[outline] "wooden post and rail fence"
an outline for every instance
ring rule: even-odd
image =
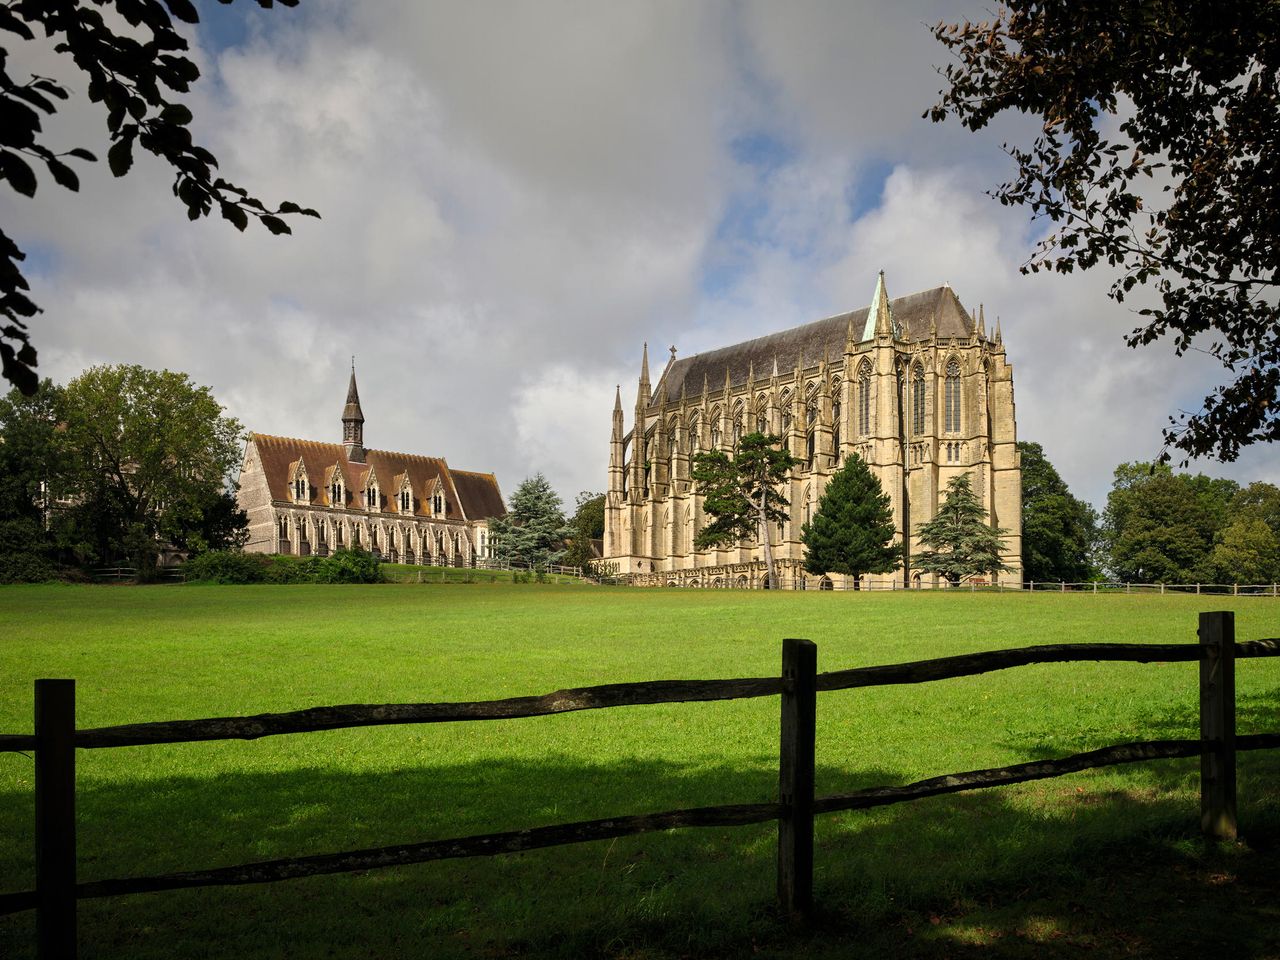
[[[1199,756],[1201,769],[1201,830],[1211,841],[1236,838],[1236,752],[1280,747],[1280,732],[1235,735],[1235,660],[1280,655],[1280,638],[1235,643],[1232,612],[1201,613],[1198,643],[1127,644],[1115,643],[1041,645],[817,674],[817,646],[809,640],[783,640],[782,676],[740,679],[647,681],[562,690],[545,695],[476,702],[329,706],[253,716],[155,722],[76,730],[74,680],[35,680],[34,734],[0,734],[0,751],[35,751],[36,889],[0,895],[0,915],[35,909],[37,917],[37,956],[43,960],[76,956],[76,900],[195,887],[250,884],[455,858],[493,855],[684,827],[723,827],[778,821],[777,894],[783,910],[794,919],[803,921],[812,911],[814,815],[893,804],[944,794],[1055,777],[1092,768],[1157,759]],[[360,726],[509,719],[632,705],[753,698],[781,696],[779,794],[776,802],[701,807],[539,827],[522,830],[142,877],[76,881],[75,755],[77,750],[271,736]],[[1199,665],[1200,736],[1196,739],[1145,741],[1119,744],[1061,758],[944,775],[905,785],[874,787],[839,795],[814,797],[816,694],[869,686],[929,682],[1027,665],[1086,661],[1195,662]]]

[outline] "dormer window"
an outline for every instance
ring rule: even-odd
[[[400,497],[400,512],[405,513],[411,512],[412,506],[412,494],[407,487],[401,490]]]
[[[443,495],[438,491],[433,494],[432,501],[432,515],[443,515],[445,508]]]
[[[345,501],[344,492],[341,482],[335,478],[332,482],[330,487],[329,496],[331,506],[343,506]]]
[[[306,499],[307,489],[307,484],[305,479],[300,475],[294,480],[294,499],[297,501],[302,501]]]
[[[372,484],[366,487],[365,494],[365,505],[368,510],[373,511],[379,509],[380,503],[379,491],[376,485]]]

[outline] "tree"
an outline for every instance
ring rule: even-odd
[[[1009,531],[988,525],[985,511],[971,487],[971,475],[967,473],[952,478],[948,483],[945,499],[934,517],[919,527],[917,533],[922,545],[930,548],[916,557],[915,565],[918,570],[938,574],[954,586],[966,577],[1012,570],[1002,562],[1003,539]]]
[[[228,511],[228,490],[238,463],[243,430],[237,420],[226,416],[208,388],[195,385],[185,373],[148,370],[136,365],[94,366],[69,383],[62,394],[61,410],[67,448],[66,487],[74,504],[68,511],[78,552],[86,563],[127,555],[143,578],[153,569],[161,542],[214,546],[234,541],[244,513]]]
[[[855,453],[849,456],[840,470],[833,475],[823,492],[812,520],[803,525],[801,539],[806,549],[804,564],[806,571],[812,574],[838,573],[855,577],[854,586],[858,588],[858,577],[865,573],[885,573],[893,571],[900,562],[901,544],[892,542],[895,530],[890,499],[863,460]]]
[[[51,579],[55,573],[56,541],[51,527],[56,520],[52,507],[64,496],[58,484],[65,473],[65,445],[59,425],[60,389],[46,378],[32,396],[25,396],[15,388],[0,400],[0,582],[36,581]]]
[[[1205,564],[1208,579],[1218,583],[1252,584],[1257,585],[1277,582],[1280,578],[1280,540],[1266,522],[1255,517],[1244,516],[1233,521],[1222,530]]]
[[[510,511],[503,516],[494,518],[489,522],[490,542],[497,556],[510,562],[536,566],[559,562],[565,552],[564,541],[573,532],[566,524],[562,509],[562,502],[543,475],[539,472],[521,482],[509,499]]]
[[[1215,579],[1206,565],[1219,532],[1226,526],[1239,487],[1232,481],[1173,472],[1166,464],[1127,463],[1118,465],[1104,515],[1103,530],[1111,572],[1120,580],[1131,582],[1189,583]]]
[[[1262,520],[1280,538],[1280,489],[1270,483],[1255,481],[1239,491],[1231,503],[1230,512],[1233,517],[1245,517]]]
[[[1092,558],[1097,539],[1097,515],[1092,506],[1072,495],[1062,478],[1045,456],[1041,444],[1021,441],[1016,444],[1021,455],[1023,504],[1022,519],[1022,561],[1024,578],[1030,581],[1048,581],[1083,582],[1097,573]]]
[[[592,540],[603,538],[605,514],[605,494],[582,490],[577,497],[574,516],[570,522],[572,532],[569,547],[564,559],[567,565],[585,568],[596,557],[592,547]]]
[[[952,115],[975,132],[1006,111],[1034,115],[1043,125],[1031,145],[1004,147],[1017,165],[1016,175],[993,192],[1001,204],[1027,206],[1033,219],[1046,218],[1056,226],[1023,266],[1023,272],[1084,270],[1102,263],[1121,271],[1109,295],[1121,302],[1139,285],[1152,284],[1161,304],[1138,311],[1147,321],[1125,337],[1132,348],[1170,335],[1178,356],[1192,349],[1209,353],[1224,365],[1226,382],[1213,389],[1199,412],[1171,417],[1164,442],[1190,457],[1209,455],[1233,461],[1244,444],[1280,439],[1280,250],[1274,225],[1280,214],[1280,53],[1280,5],[1271,0],[1007,0],[989,22],[936,25],[934,35],[956,59],[941,72],[948,85],[926,115],[936,122]]]
[[[198,13],[191,0],[61,0],[12,0],[0,6],[0,30],[31,43],[38,33],[57,44],[54,49],[85,74],[87,99],[104,107],[111,145],[106,154],[111,173],[120,178],[131,169],[134,144],[167,162],[176,174],[171,188],[193,221],[216,210],[242,232],[252,216],[273,234],[290,234],[284,214],[320,215],[287,200],[271,210],[244,189],[215,175],[218,160],[206,149],[194,143],[188,125],[194,120],[190,109],[162,90],[185,94],[200,74],[196,65],[183,54],[189,45],[173,22],[198,23]],[[71,93],[53,79],[29,74],[23,83],[7,74],[8,45],[0,48],[0,178],[21,195],[35,197],[38,179],[28,160],[42,164],[55,183],[69,190],[78,191],[79,178],[65,158],[95,163],[96,155],[81,146],[58,152],[43,140],[41,114],[52,115]],[[0,230],[0,358],[4,378],[28,395],[37,391],[36,353],[26,325],[40,310],[26,294],[30,287],[19,266],[26,254]],[[282,6],[296,6],[299,0],[277,0]],[[271,7],[274,0],[257,0],[260,6]]]
[[[764,548],[766,571],[766,588],[776,587],[777,579],[771,544],[771,524],[784,522],[789,518],[784,509],[790,502],[779,489],[799,460],[782,447],[780,437],[756,432],[742,436],[738,442],[734,458],[730,459],[723,451],[716,450],[695,454],[692,476],[703,496],[703,508],[714,520],[699,531],[695,538],[695,547],[702,549],[735,543],[747,538],[758,537]]]

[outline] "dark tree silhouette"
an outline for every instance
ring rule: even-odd
[[[172,99],[172,93],[185,93],[199,76],[198,67],[182,53],[189,46],[173,22],[198,23],[198,12],[190,0],[11,0],[0,5],[0,31],[10,35],[0,51],[0,180],[23,196],[35,197],[38,181],[33,162],[64,188],[77,192],[80,180],[67,159],[94,163],[96,155],[82,146],[57,151],[44,141],[41,114],[50,115],[72,94],[53,79],[32,75],[23,80],[10,77],[8,54],[14,40],[32,42],[39,35],[55,41],[55,50],[73,62],[87,78],[86,96],[104,108],[111,143],[106,156],[112,174],[121,178],[132,167],[134,145],[161,158],[174,169],[173,191],[193,221],[216,211],[243,232],[252,216],[273,234],[290,234],[284,214],[320,215],[288,200],[271,209],[242,188],[217,176],[215,155],[194,142],[188,127],[193,118],[190,108]],[[28,297],[29,285],[19,265],[26,256],[14,240],[0,230],[0,361],[3,377],[29,396],[37,391],[36,353],[27,324],[41,309]],[[296,6],[299,0],[274,0],[284,6]],[[273,0],[256,0],[264,9],[273,6]]]
[[[1168,460],[1170,446],[1190,457],[1208,455],[1232,461],[1246,444],[1280,439],[1280,248],[1276,240],[1280,197],[1280,3],[1259,0],[1007,0],[988,22],[937,25],[932,32],[956,59],[941,72],[948,85],[926,116],[937,122],[951,115],[976,132],[1004,112],[1027,113],[1043,121],[1040,133],[1029,146],[1004,146],[1018,166],[1013,179],[993,191],[1000,203],[1028,207],[1033,219],[1048,218],[1056,227],[1022,268],[1025,273],[1047,269],[1065,273],[1105,264],[1121,271],[1110,296],[1121,302],[1139,285],[1152,284],[1161,304],[1137,311],[1147,321],[1125,337],[1134,348],[1170,336],[1179,355],[1191,350],[1205,351],[1224,364],[1224,381],[1206,397],[1201,411],[1171,416],[1161,460]]]

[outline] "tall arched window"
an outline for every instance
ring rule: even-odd
[[[841,400],[835,399],[832,405],[832,421],[833,447],[835,462],[838,466],[841,458],[840,452],[841,444],[842,410]]]
[[[960,415],[960,368],[957,360],[953,358],[949,362],[946,368],[945,391],[945,424],[944,428],[946,432],[959,432],[961,428]]]
[[[918,362],[914,367],[912,373],[912,435],[922,435],[925,431],[925,381],[922,367]]]
[[[735,443],[740,440],[743,434],[744,426],[744,417],[742,404],[739,402],[734,411],[732,425],[732,435]]]
[[[700,435],[700,428],[698,416],[695,412],[691,416],[689,421],[687,443],[688,450],[691,454],[699,451],[701,442]]]
[[[784,391],[781,397],[780,406],[782,417],[782,428],[784,436],[790,433],[793,418],[792,413],[792,398],[789,391]]]
[[[860,435],[865,436],[869,435],[871,431],[870,403],[871,395],[871,370],[870,363],[864,360],[859,369],[858,380],[858,431]]]

